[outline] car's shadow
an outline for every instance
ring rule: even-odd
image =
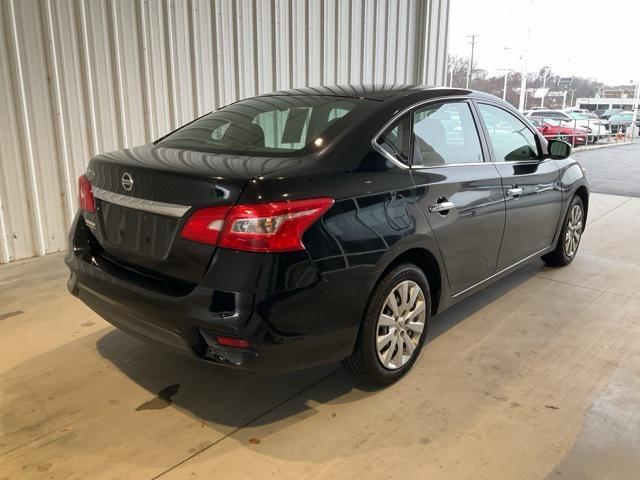
[[[127,376],[150,392],[150,400],[137,407],[141,410],[163,408],[172,404],[203,421],[236,428],[249,424],[258,425],[296,416],[303,418],[313,402],[324,403],[348,403],[369,395],[374,395],[377,390],[354,378],[338,364],[287,374],[268,376],[259,376],[243,374],[228,368],[207,365],[144,343],[118,330],[111,330],[97,341],[98,352]],[[536,262],[512,274],[439,315],[433,318],[427,339],[427,344],[445,333],[451,328],[526,281],[542,270],[542,262]],[[418,364],[417,369],[429,368],[427,364]]]

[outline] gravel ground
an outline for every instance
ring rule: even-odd
[[[640,197],[640,142],[627,145],[623,145],[573,153],[574,158],[580,162],[586,170],[592,192],[611,194],[616,195]]]

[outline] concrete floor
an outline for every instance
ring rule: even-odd
[[[363,389],[337,365],[280,377],[249,377],[202,365],[142,343],[110,327],[65,291],[66,272],[60,254],[0,267],[0,478],[84,478],[173,479],[316,478],[543,479],[638,479],[640,459],[640,199],[593,194],[589,225],[576,262],[564,269],[548,269],[540,262],[530,265],[434,319],[428,343],[413,371],[399,383],[380,392]]]

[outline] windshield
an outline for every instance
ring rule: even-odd
[[[298,152],[313,144],[319,147],[324,141],[322,135],[331,127],[345,122],[345,118],[356,108],[357,100],[325,96],[266,96],[251,98],[237,102],[205,116],[189,124],[161,140],[158,144],[168,147],[217,153],[261,155],[278,155]]]

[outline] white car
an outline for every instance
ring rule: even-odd
[[[573,111],[569,112],[565,112],[560,110],[546,110],[540,109],[528,111],[524,113],[526,117],[558,120],[566,123],[567,126],[576,128],[577,127],[589,130],[588,138],[590,142],[595,143],[599,140],[605,138],[610,134],[608,121],[592,117],[591,114]]]

